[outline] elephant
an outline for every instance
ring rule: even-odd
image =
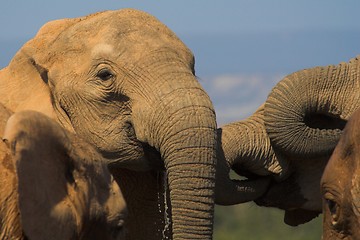
[[[0,172],[0,182],[2,187],[0,191],[0,239],[110,239],[124,239],[124,223],[127,213],[125,201],[118,186],[108,170],[106,162],[101,159],[100,155],[94,147],[72,134],[66,131],[56,122],[43,114],[33,111],[21,111],[12,115],[7,109],[2,107],[1,111],[2,121],[0,127],[4,142],[0,142],[1,165]],[[9,118],[7,122],[2,120]]]
[[[359,207],[360,173],[359,163],[360,145],[360,108],[352,115],[347,123],[338,143],[328,163],[325,168],[321,181],[321,191],[323,199],[323,239],[358,239],[360,235]]]
[[[174,33],[154,17],[144,12],[132,9],[124,9],[96,13],[83,17],[51,21],[43,26],[36,35],[21,48],[11,61],[9,65],[0,71],[0,103],[13,112],[31,110],[40,112],[55,120],[68,131],[76,135],[96,148],[107,162],[109,168],[124,196],[128,210],[128,217],[125,223],[126,231],[126,239],[160,239],[164,234],[173,239],[211,239],[213,230],[214,201],[224,205],[252,200],[263,194],[267,187],[268,180],[258,179],[251,181],[233,181],[228,177],[229,168],[225,162],[217,162],[217,128],[215,112],[211,100],[197,80],[194,68],[195,61],[192,53]],[[215,192],[215,185],[223,189]],[[139,224],[146,227],[139,231]],[[227,199],[234,196],[235,200]]]
[[[251,179],[256,176],[269,174],[273,176],[267,192],[255,201],[260,206],[280,208],[285,211],[284,220],[288,225],[295,226],[307,222],[316,217],[322,212],[322,205],[320,187],[320,180],[326,165],[340,137],[346,123],[350,117],[360,105],[360,63],[358,58],[354,58],[347,63],[341,63],[337,66],[332,65],[301,70],[285,77],[272,89],[266,101],[254,115],[242,121],[228,124],[222,127],[222,146],[224,150],[226,160],[234,171]]]

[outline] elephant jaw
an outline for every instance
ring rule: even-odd
[[[313,193],[314,196],[309,196],[311,192],[307,189],[304,189],[302,185],[297,178],[293,173],[289,178],[281,182],[277,182],[273,181],[270,185],[267,192],[261,197],[255,200],[255,203],[260,206],[269,207],[273,207],[278,208],[284,210],[284,222],[291,226],[296,226],[308,222],[319,215],[321,212],[321,199],[317,199],[316,197],[318,194]],[[313,184],[308,184],[309,186],[313,186]]]

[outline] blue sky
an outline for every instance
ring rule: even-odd
[[[219,124],[243,119],[254,111],[262,103],[273,86],[285,75],[298,70],[319,65],[337,64],[342,61],[346,61],[360,53],[360,22],[358,18],[360,1],[356,0],[301,1],[279,0],[246,1],[238,0],[217,1],[213,0],[151,1],[129,1],[113,0],[91,1],[68,0],[56,1],[34,0],[9,0],[2,2],[0,12],[0,68],[4,67],[24,42],[31,38],[42,25],[48,21],[61,18],[75,17],[98,11],[131,7],[151,13],[171,28],[194,52],[196,59],[196,70],[200,80],[212,99],[216,108]]]
[[[323,1],[311,1],[307,0],[297,1],[282,0],[262,1],[227,0],[226,2],[212,0],[154,1],[137,0],[127,1],[113,0],[91,1],[68,0],[58,1],[34,0],[13,0],[1,2],[2,7],[0,11],[0,27],[7,30],[1,37],[9,38],[33,35],[38,28],[49,20],[67,17],[75,17],[102,10],[131,7],[146,11],[156,16],[178,34],[205,33],[254,32],[289,31],[309,29],[352,29],[360,27],[360,23],[357,18],[360,2],[356,0],[337,1],[333,0]]]

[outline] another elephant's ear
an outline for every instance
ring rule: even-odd
[[[70,186],[75,182],[72,173],[72,166],[67,153],[67,134],[59,125],[49,118],[42,114],[31,111],[25,111],[14,114],[10,117],[7,123],[4,134],[4,140],[11,149],[12,155],[16,169],[18,181],[19,208],[23,230],[26,236],[30,239],[73,239],[77,230],[76,224],[78,221],[74,207],[68,197]]]

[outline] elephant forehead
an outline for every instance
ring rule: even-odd
[[[107,55],[107,56],[115,54],[114,53],[114,49],[113,45],[108,44],[104,43],[100,43],[96,45],[95,45],[91,51],[91,56],[94,57],[100,56],[103,55]]]
[[[95,59],[104,57],[110,60],[116,61],[117,57],[121,57],[122,62],[133,62],[144,57],[147,53],[155,51],[159,49],[170,49],[187,62],[193,62],[193,54],[181,40],[166,26],[154,17],[144,12],[131,9],[123,9],[125,10],[108,11],[97,13],[83,17],[73,19],[72,23],[61,29],[61,33],[54,39],[47,43],[47,52],[40,51],[37,55],[36,60],[39,64],[49,68],[54,65],[61,64],[68,62],[72,65],[75,59],[79,62],[87,62],[82,60],[87,59],[91,56]],[[42,38],[41,33],[45,31],[40,31],[37,38]]]
[[[135,34],[140,39],[144,39],[149,37],[149,35],[156,36],[166,36],[174,40],[178,40],[175,34],[168,28],[154,17],[146,13],[134,10],[119,10],[117,11],[108,11],[83,17],[82,20],[65,29],[58,39],[58,41],[66,43],[83,42],[89,39],[97,40],[98,39],[108,39],[109,41],[112,39],[121,39],[121,37]],[[83,37],[82,39],[77,37]]]
[[[190,52],[186,46],[182,42],[169,28],[152,16],[141,11],[125,9],[127,10],[109,11],[84,17],[84,19],[65,29],[56,40],[54,46],[57,51],[61,49],[67,52],[75,52],[80,50],[91,49],[96,45],[104,47],[104,45],[98,43],[106,43],[117,48],[122,47],[128,50],[130,46],[138,48],[142,45],[149,50],[163,46],[174,46],[178,49]]]

